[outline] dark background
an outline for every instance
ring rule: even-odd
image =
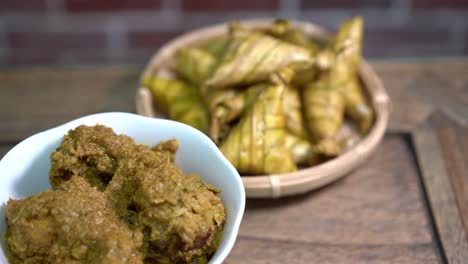
[[[336,28],[341,21],[353,15],[363,15],[366,21],[364,50],[365,56],[375,59],[411,58],[468,55],[468,0],[323,0],[319,1],[299,0],[231,0],[227,1],[165,0],[0,0],[0,66],[56,64],[62,65],[131,63],[144,64],[158,47],[176,35],[203,26],[234,19],[272,17],[293,18],[315,22],[332,29]]]

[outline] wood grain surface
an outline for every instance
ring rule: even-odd
[[[462,126],[451,120],[441,113],[437,113],[429,119],[436,132],[441,149],[442,154],[450,181],[464,225],[465,233],[468,234],[468,126]]]
[[[101,68],[91,67],[83,68],[43,68],[12,70],[6,70],[0,71],[0,122],[0,140],[12,142],[20,140],[35,133],[58,125],[84,115],[100,112],[117,111],[134,112],[134,95],[139,72],[138,67],[105,67]]]
[[[460,211],[457,205],[456,195],[453,191],[450,177],[446,166],[446,162],[443,158],[442,150],[438,140],[436,132],[432,127],[432,122],[427,122],[418,128],[413,135],[414,144],[417,152],[424,185],[429,199],[431,210],[436,226],[438,235],[442,243],[446,259],[450,263],[465,263],[468,259],[468,243],[466,233],[463,226],[463,220],[460,214]]]
[[[387,262],[412,263],[440,263],[440,258],[432,231],[411,149],[405,137],[400,135],[392,135],[386,137],[368,164],[338,182],[314,192],[301,196],[276,200],[248,200],[246,212],[241,228],[239,240],[227,263],[238,263],[247,258],[256,259],[251,263],[266,263],[273,259],[288,259],[292,257],[285,255],[285,250],[276,250],[272,248],[266,251],[248,250],[248,248],[267,247],[268,242],[274,242],[297,253],[301,251],[308,254],[296,255],[294,263],[307,263],[312,259],[314,263],[361,263],[372,259],[372,263]],[[281,261],[274,263],[285,263]]]
[[[468,232],[468,180],[467,175],[468,139],[467,135],[468,113],[468,73],[468,58],[407,61],[384,61],[372,63],[385,85],[393,101],[393,110],[387,134],[375,153],[367,163],[340,181],[313,192],[296,197],[274,200],[248,200],[238,240],[226,263],[462,263],[467,260],[466,240]],[[0,69],[0,158],[18,142],[28,136],[86,114],[108,111],[135,111],[134,96],[142,67],[131,66],[111,67],[94,67]]]
[[[423,123],[435,109],[439,108],[458,122],[468,124],[468,94],[467,90],[468,80],[468,58],[451,58],[447,59],[430,59],[410,62],[392,61],[374,62],[372,65],[383,80],[385,86],[389,93],[393,103],[393,110],[389,126],[389,130],[394,131],[404,131],[411,132],[415,126]]]

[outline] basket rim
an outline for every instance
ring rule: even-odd
[[[376,113],[376,117],[370,132],[355,145],[335,158],[320,164],[293,172],[281,174],[246,176],[241,176],[248,198],[275,198],[304,193],[323,186],[343,177],[366,160],[381,140],[387,127],[391,110],[391,101],[380,78],[369,63],[363,57],[359,70],[359,75],[364,84],[363,88],[367,91],[371,103]],[[192,45],[202,41],[225,33],[227,23],[220,23],[182,34],[168,42],[156,51],[142,73],[141,78],[148,75],[152,75],[162,68],[166,69],[170,64],[170,59],[175,50],[183,46]],[[138,114],[155,117],[152,107],[152,97],[148,88],[141,86],[137,91],[136,101]],[[289,20],[295,25],[301,27],[309,36],[324,40],[330,37],[330,32],[318,25],[310,22],[295,20]],[[242,24],[248,27],[262,26],[272,22],[275,18],[254,19],[240,20]]]

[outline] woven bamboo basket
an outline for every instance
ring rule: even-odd
[[[374,109],[376,116],[373,126],[369,133],[355,145],[338,156],[326,162],[312,167],[301,169],[295,172],[275,175],[242,176],[247,198],[276,198],[304,193],[328,184],[344,176],[364,162],[381,141],[388,123],[391,106],[389,97],[381,81],[373,69],[366,61],[362,60],[359,73],[369,100]],[[184,34],[172,40],[158,50],[150,60],[142,75],[151,74],[172,68],[174,61],[174,54],[177,48],[196,45],[207,39],[227,33],[226,24],[218,24]],[[138,114],[150,117],[157,117],[151,93],[148,88],[140,86],[136,94],[136,105]],[[321,27],[311,23],[298,21],[292,21],[295,25],[300,27],[313,38],[319,40],[329,39],[330,33]],[[246,20],[240,22],[247,27],[263,26],[272,23],[272,19],[260,19],[258,20]]]

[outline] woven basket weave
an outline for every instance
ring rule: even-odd
[[[390,100],[381,81],[372,68],[366,61],[362,60],[359,72],[365,90],[376,113],[376,118],[373,126],[369,133],[354,146],[335,158],[321,164],[290,173],[275,175],[243,176],[242,178],[248,198],[275,198],[303,193],[320,187],[339,179],[364,162],[382,139],[388,122],[391,105]],[[174,63],[174,55],[176,50],[181,47],[197,45],[207,39],[226,33],[227,29],[226,24],[219,24],[184,34],[174,39],[159,49],[151,59],[144,71],[142,76],[170,69]],[[151,93],[147,87],[139,87],[136,96],[137,113],[146,116],[155,117],[156,113]],[[292,21],[295,25],[300,27],[313,38],[319,40],[329,39],[330,33],[318,26],[311,23],[296,21]],[[272,19],[263,19],[261,20],[246,20],[240,22],[247,27],[263,26],[272,23]]]

